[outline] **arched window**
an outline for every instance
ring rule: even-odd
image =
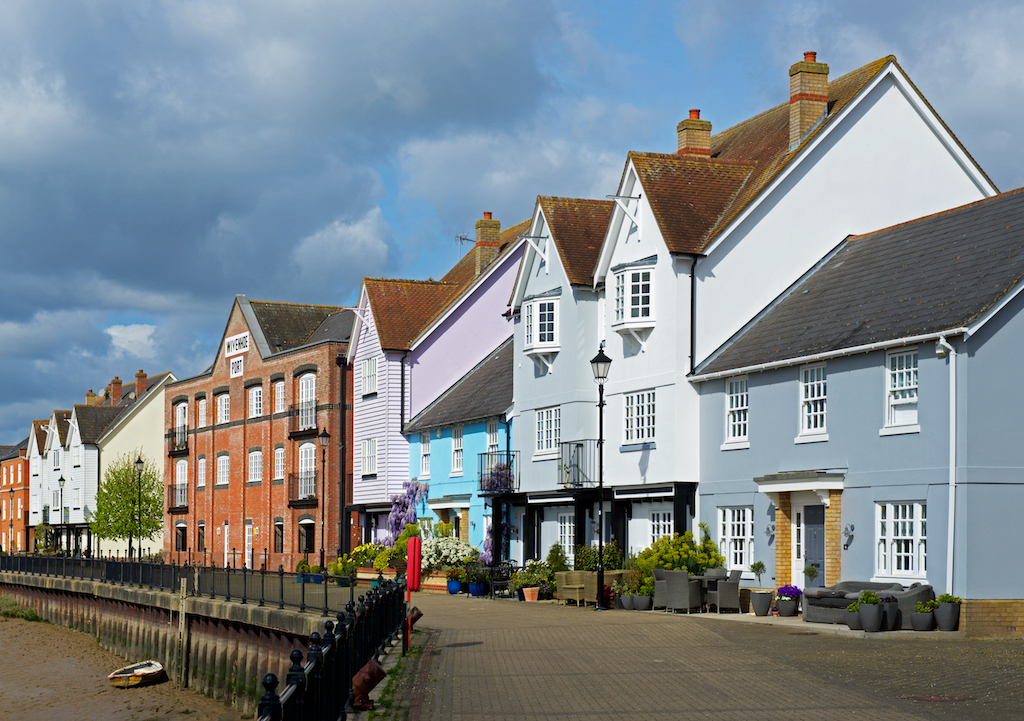
[[[302,376],[299,383],[299,404],[298,408],[299,424],[299,429],[304,430],[316,427],[316,399],[315,394],[316,378],[315,374],[310,373]]]
[[[299,448],[299,479],[298,498],[303,498],[314,497],[316,493],[315,458],[315,445],[312,443],[304,443]]]

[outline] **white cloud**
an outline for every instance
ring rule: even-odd
[[[151,336],[156,329],[155,325],[141,324],[133,324],[129,325],[112,325],[103,330],[108,334],[115,349],[113,353],[114,358],[126,355],[131,355],[141,359],[150,359],[156,355],[156,346]]]
[[[299,270],[299,279],[302,285],[336,286],[355,281],[365,275],[370,275],[386,266],[388,257],[388,241],[392,233],[379,207],[374,207],[361,218],[350,222],[335,220],[301,240],[292,252],[292,260]]]

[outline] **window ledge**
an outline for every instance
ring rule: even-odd
[[[920,433],[920,427],[917,423],[912,425],[890,426],[880,429],[879,434],[881,436],[888,436],[908,434]]]
[[[524,348],[524,353],[529,356],[537,355],[554,354],[558,353],[560,350],[560,345],[549,345],[537,346],[537,345]]]
[[[229,483],[225,483],[221,484],[219,483],[214,486],[215,490],[228,489],[229,487]]]
[[[750,444],[747,439],[742,441],[727,441],[720,446],[720,450],[725,451],[733,450],[750,449]]]
[[[794,444],[803,444],[810,443],[825,442],[829,440],[829,437],[827,433],[819,433],[815,434],[798,435],[794,440]]]
[[[537,461],[556,460],[560,459],[560,453],[556,451],[545,451],[547,452],[535,453],[532,457],[531,461]]]
[[[899,583],[905,586],[909,586],[914,583],[928,584],[926,576],[902,576],[880,575],[874,575],[869,582],[880,583]]]
[[[370,392],[364,393],[362,393],[362,398],[365,399],[370,399],[375,397],[378,395],[378,391],[375,390]]]
[[[632,329],[640,330],[653,328],[656,324],[654,318],[649,317],[637,320],[626,320],[613,322],[612,329],[617,332],[628,331]]]
[[[629,443],[620,445],[619,452],[631,452],[649,450],[656,450],[656,442],[644,442],[642,443]]]
[[[449,478],[463,477],[464,474],[463,471],[454,471],[449,474]]]

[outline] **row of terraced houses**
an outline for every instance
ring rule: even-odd
[[[476,224],[476,244],[441,280],[365,279],[354,308],[235,299],[211,366],[197,376],[164,382],[162,439],[167,499],[163,546],[171,555],[207,563],[285,566],[387,537],[390,502],[412,480],[428,485],[420,514],[454,523],[458,535],[481,547],[489,533],[495,554],[522,563],[561,543],[568,556],[600,535],[635,553],[662,536],[707,525],[728,561],[752,585],[751,562],[764,561],[775,584],[806,584],[805,567],[819,568],[818,585],[846,579],[925,582],[981,603],[1013,634],[1024,587],[997,570],[1002,552],[1024,548],[1024,533],[1013,517],[1024,499],[1024,448],[1015,442],[1016,412],[1022,404],[1013,368],[1022,346],[1020,282],[1024,272],[1024,194],[999,192],[891,55],[831,80],[828,66],[809,53],[789,70],[788,100],[720,133],[695,109],[678,126],[675,152],[629,152],[618,184],[602,200],[538,196],[531,217],[505,228],[487,212]],[[31,434],[27,458],[40,457],[40,493],[29,492],[32,513],[49,499],[52,449],[67,448],[61,411]],[[598,391],[589,362],[602,349],[612,361],[604,391],[603,497],[598,495]]]

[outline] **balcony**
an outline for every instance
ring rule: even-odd
[[[176,483],[167,485],[167,505],[169,514],[188,513],[188,489],[187,484],[181,484]]]
[[[315,437],[317,433],[316,399],[296,403],[290,406],[289,421],[289,438]]]
[[[188,429],[187,425],[180,425],[174,427],[171,432],[167,435],[168,447],[168,457],[184,456],[188,455],[189,450],[188,441]]]
[[[481,496],[493,496],[516,493],[519,489],[519,451],[494,451],[478,454],[478,466],[479,492]]]
[[[594,439],[587,439],[564,442],[560,444],[560,460],[557,471],[558,475],[557,486],[566,489],[580,489],[596,487],[598,480],[598,441]]]
[[[316,471],[308,472],[293,473],[288,475],[288,506],[295,508],[314,508],[318,506],[317,490],[318,486],[318,476]]]

